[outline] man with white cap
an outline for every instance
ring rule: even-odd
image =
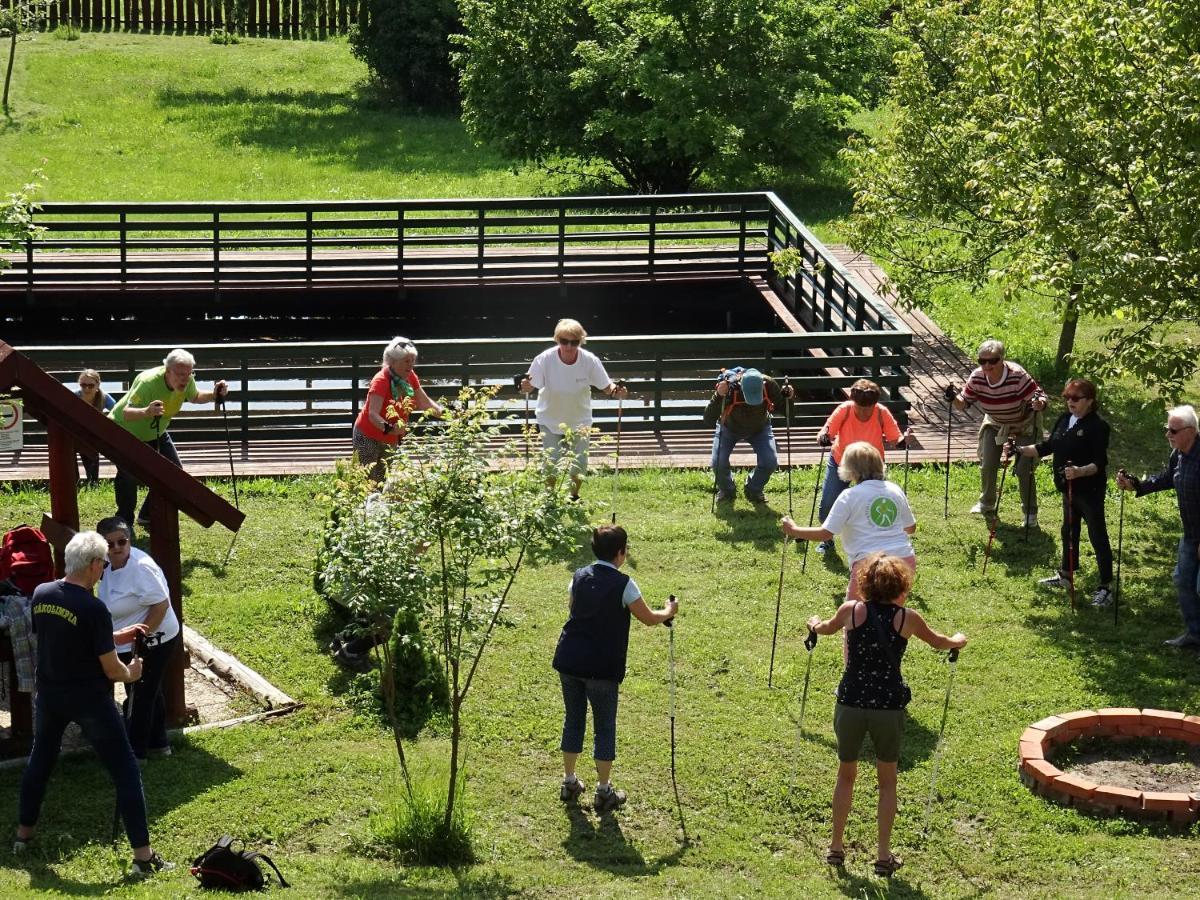
[[[718,501],[724,502],[733,500],[736,490],[730,467],[730,457],[734,446],[740,441],[747,441],[756,452],[756,464],[744,485],[744,495],[753,503],[765,503],[764,489],[771,475],[778,467],[777,450],[770,419],[771,412],[793,394],[791,386],[781,388],[773,379],[752,368],[737,367],[722,372],[704,415],[705,425],[715,425],[712,458]]]

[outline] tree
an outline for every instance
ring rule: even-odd
[[[38,208],[33,198],[41,187],[38,181],[42,175],[41,170],[35,170],[32,181],[23,185],[20,189],[7,195],[4,199],[0,199],[0,249],[12,253],[22,250],[27,242],[37,238],[46,230],[34,223],[34,215]],[[0,272],[11,266],[10,261],[0,255]]]
[[[19,35],[34,32],[48,15],[50,0],[9,0],[8,5],[0,9],[0,38],[8,37],[9,41],[9,51],[5,74],[2,102],[3,111],[6,117],[11,116],[9,101],[11,81]]]
[[[342,499],[331,542],[323,554],[320,578],[373,633],[404,620],[418,619],[422,629],[410,640],[421,645],[409,658],[419,659],[428,648],[440,662],[449,696],[449,764],[442,827],[446,840],[456,840],[456,804],[461,796],[462,710],[496,627],[504,623],[510,594],[524,562],[545,555],[573,552],[583,528],[582,511],[546,482],[547,472],[555,485],[566,475],[569,458],[556,465],[544,457],[521,471],[489,469],[492,442],[498,433],[488,408],[496,389],[466,389],[440,425],[419,441],[407,440],[398,445],[382,494],[363,503],[366,481],[348,477],[339,494]],[[415,802],[405,749],[408,733],[398,711],[394,672],[399,657],[393,640],[376,645],[382,690],[409,802]]]
[[[1070,361],[1099,373],[1130,372],[1166,391],[1176,389],[1196,366],[1192,343],[1170,332],[1178,322],[1196,322],[1200,289],[1200,68],[1196,64],[1200,19],[1183,4],[1155,0],[910,0],[893,22],[908,44],[898,55],[890,102],[896,116],[877,140],[856,142],[846,153],[856,172],[852,244],[891,263],[893,284],[904,301],[922,304],[935,287],[950,280],[999,284],[1007,292],[1033,291],[1052,299],[1062,314],[1056,364],[1063,370]],[[1104,335],[1105,351],[1084,359],[1072,353],[1079,316],[1115,316],[1119,323]]]
[[[843,4],[825,0],[469,0],[459,0],[465,34],[456,37],[464,120],[473,137],[495,145],[508,155],[545,165],[564,161],[574,171],[591,170],[642,193],[685,192],[701,174],[730,178],[814,169],[843,142],[846,119],[881,90],[888,41],[878,22],[882,0]]]
[[[359,22],[350,33],[350,47],[355,56],[367,64],[374,79],[394,98],[405,106],[427,109],[446,109],[454,106],[458,98],[457,76],[450,60],[450,37],[460,26],[455,0],[365,0]]]

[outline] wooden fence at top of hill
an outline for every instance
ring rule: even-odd
[[[345,34],[367,14],[366,4],[361,0],[52,0],[48,5],[47,26],[51,31],[66,23],[89,31],[136,31],[156,33],[206,33],[218,29],[249,36],[303,39],[318,39]],[[9,8],[15,0],[0,0],[0,8]]]

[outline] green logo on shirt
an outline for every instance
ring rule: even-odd
[[[874,500],[869,508],[869,517],[873,524],[882,528],[890,527],[895,522],[898,515],[898,509],[896,504],[891,498],[881,497]]]

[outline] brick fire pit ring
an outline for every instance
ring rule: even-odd
[[[1144,792],[1134,789],[1097,784],[1075,775],[1062,772],[1049,759],[1055,748],[1082,738],[1105,738],[1115,741],[1157,738],[1200,745],[1200,716],[1153,709],[1106,708],[1098,710],[1084,710],[1053,715],[1032,724],[1022,733],[1019,744],[1019,768],[1021,780],[1036,794],[1061,804],[1107,815],[1119,815],[1134,819],[1164,821],[1186,825],[1200,820],[1200,794]]]

